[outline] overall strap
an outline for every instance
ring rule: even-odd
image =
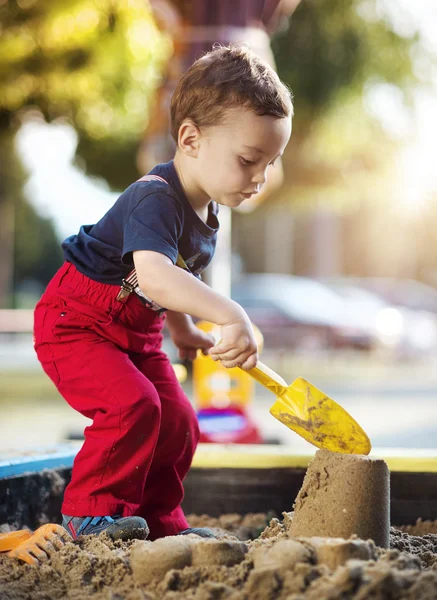
[[[160,181],[167,184],[169,183],[166,180],[159,176],[155,175],[144,175],[144,176],[137,180],[137,182],[146,181]]]

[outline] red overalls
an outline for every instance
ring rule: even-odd
[[[118,286],[99,283],[83,275],[70,263],[65,263],[49,284],[35,310],[35,349],[44,369],[68,403],[94,422],[85,429],[85,441],[74,462],[71,482],[65,491],[62,513],[70,516],[139,515],[146,519],[150,528],[150,539],[175,534],[189,526],[180,506],[183,496],[182,481],[188,470],[198,441],[199,431],[195,413],[176,378],[168,357],[161,350],[163,317],[145,307],[133,292],[124,303],[117,301]]]

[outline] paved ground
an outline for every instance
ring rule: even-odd
[[[262,359],[282,374],[287,381],[291,382],[294,376],[304,376],[347,409],[366,431],[375,447],[437,448],[437,379],[436,358],[430,357],[418,363],[394,363],[383,357],[364,357],[359,355],[319,357],[279,357],[266,354]],[[14,345],[9,342],[0,343],[0,453],[7,448],[25,448],[55,443],[72,433],[82,431],[89,421],[75,412],[59,397],[46,379],[34,357],[30,339],[23,338],[19,343]],[[268,410],[273,400],[273,395],[258,385],[251,410],[254,419],[267,439],[273,438],[298,450],[307,450],[311,447],[269,414]],[[16,385],[11,385],[10,372],[16,373]],[[188,395],[192,396],[190,383],[185,384]],[[9,379],[2,379],[2,373],[9,373]],[[30,389],[23,391],[26,381]]]

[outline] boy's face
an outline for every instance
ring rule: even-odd
[[[260,116],[245,108],[229,109],[222,124],[206,128],[200,133],[199,148],[196,164],[196,177],[199,185],[206,195],[220,204],[234,208],[259,191],[266,181],[269,171],[283,153],[291,135],[291,118],[279,118],[267,115]]]

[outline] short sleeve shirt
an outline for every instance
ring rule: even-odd
[[[95,225],[83,225],[78,233],[67,238],[62,244],[65,259],[73,264],[83,274],[101,283],[121,285],[122,281],[134,269],[133,252],[141,250],[154,251],[166,255],[175,265],[179,254],[192,274],[199,276],[208,265],[214,254],[219,223],[217,216],[218,208],[214,200],[209,203],[207,222],[203,221],[194,210],[184,192],[175,168],[173,161],[156,166],[149,174],[158,176],[166,181],[137,181],[127,188],[103,217]]]

